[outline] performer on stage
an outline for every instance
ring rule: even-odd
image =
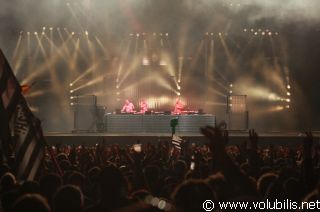
[[[181,113],[184,109],[185,105],[184,104],[180,99],[179,97],[175,99],[177,100],[176,101],[173,113],[176,114],[181,114]]]
[[[142,114],[146,112],[147,110],[148,112],[148,105],[146,101],[145,100],[141,100],[140,105],[140,113],[142,113]]]
[[[125,102],[125,103],[121,111],[121,112],[126,113],[131,113],[135,112],[134,108],[135,110],[133,103],[132,103],[127,99]]]

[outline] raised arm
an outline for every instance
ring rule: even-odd
[[[234,194],[238,196],[245,195],[256,195],[256,190],[249,178],[240,171],[240,170],[233,162],[226,152],[225,147],[228,141],[228,131],[223,131],[216,127],[215,128],[207,126],[207,127],[201,129],[202,133],[209,139],[209,147],[212,153],[214,163],[214,167],[215,172],[222,172],[227,180],[232,186]]]

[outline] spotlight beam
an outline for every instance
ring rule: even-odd
[[[121,62],[119,64],[117,75],[116,83],[117,81],[117,84],[120,80],[120,75],[121,77],[123,67],[125,63],[126,60],[127,62],[128,58],[128,57],[130,49],[132,43],[132,39],[129,39],[127,47],[125,51],[123,52],[122,53]],[[121,79],[122,82],[124,80],[122,79]]]
[[[59,54],[54,54],[44,63],[40,65],[35,69],[34,68],[33,72],[28,75],[28,77],[23,80],[22,84],[27,84],[34,80],[34,78],[38,77],[40,75],[49,68],[56,62],[59,60]],[[62,49],[64,47],[60,46],[58,49],[58,51]]]
[[[94,64],[90,67],[80,75],[72,82],[70,83],[74,85],[75,84],[80,80],[86,76],[87,75],[94,71],[95,69],[98,65],[99,64]]]
[[[80,91],[78,90],[83,89],[99,83],[103,82],[103,81],[106,76],[105,74],[104,76],[100,76],[83,84],[76,88],[72,89],[72,93],[76,92],[74,91]]]
[[[236,71],[237,69],[237,65],[235,60],[231,53],[227,44],[223,36],[219,36],[220,39],[226,55],[228,60],[228,64],[232,71]]]

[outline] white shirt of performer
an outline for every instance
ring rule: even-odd
[[[127,101],[126,99],[125,104],[122,109],[121,112],[130,113],[134,112],[134,107],[133,103],[131,103],[128,99]]]
[[[140,103],[140,113],[146,113],[144,112],[148,111],[148,105],[146,101],[142,100]]]
[[[174,111],[175,114],[181,114],[181,113],[183,110],[185,106],[178,97],[176,100]]]

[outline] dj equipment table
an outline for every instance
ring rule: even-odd
[[[208,125],[214,126],[216,123],[215,116],[209,114],[203,115],[121,115],[109,114],[104,116],[105,130],[106,132],[119,133],[130,133],[134,132],[139,133],[143,132],[146,133],[170,133],[171,131],[170,123],[171,119],[176,118],[179,120],[176,129],[177,132],[192,133],[199,133],[199,128]]]

